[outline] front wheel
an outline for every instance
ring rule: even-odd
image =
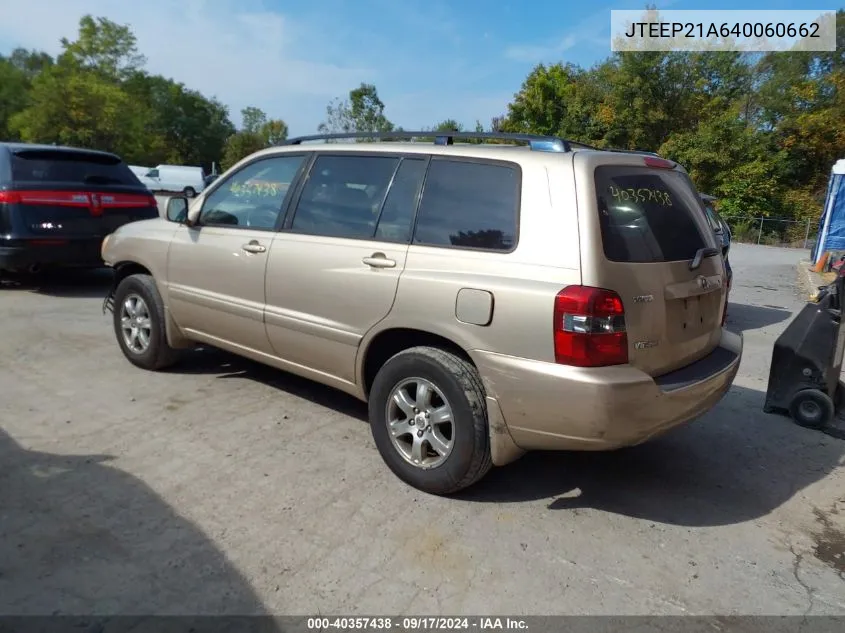
[[[150,370],[160,370],[175,363],[179,353],[168,345],[166,334],[164,305],[152,276],[144,274],[135,274],[127,277],[121,281],[116,290],[114,300],[113,323],[118,343],[125,357],[136,366]]]
[[[480,377],[474,366],[465,359],[441,349],[430,347],[415,347],[396,354],[381,367],[373,383],[369,399],[369,417],[374,441],[385,463],[402,480],[421,491],[441,495],[454,493],[480,480],[492,467],[485,396]]]
[[[196,193],[195,189],[191,187],[186,187],[183,191],[184,195],[188,198],[191,198],[195,197]]]

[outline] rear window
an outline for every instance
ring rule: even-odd
[[[608,165],[596,168],[595,182],[604,252],[608,260],[620,262],[643,263],[678,261],[692,259],[698,250],[708,246],[695,219],[695,214],[700,213],[700,202],[687,176],[681,172],[666,170],[656,170],[645,167]]]
[[[516,165],[435,159],[430,164],[419,209],[414,239],[414,244],[509,252],[515,248],[517,236],[517,221],[520,197],[520,173]]]
[[[39,150],[27,150],[14,153],[11,162],[13,182],[38,182],[140,186],[140,182],[128,166],[118,158],[113,156],[83,152]]]

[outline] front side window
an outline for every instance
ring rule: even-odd
[[[516,245],[520,192],[520,174],[518,166],[488,163],[436,159],[431,162],[426,179],[413,240],[413,244],[499,251],[511,251]]]
[[[372,239],[375,234],[380,212],[389,186],[400,160],[396,157],[382,156],[349,156],[323,155],[316,158],[296,208],[291,227],[293,232],[332,237]]]
[[[209,195],[204,202],[199,221],[202,225],[218,225],[247,228],[268,229],[275,228],[291,185],[305,158],[301,155],[287,155],[266,158],[250,163],[232,175]]]

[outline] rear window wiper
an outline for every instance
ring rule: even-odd
[[[707,257],[713,256],[719,254],[719,250],[715,248],[709,247],[697,249],[695,256],[690,262],[689,266],[689,270],[695,270],[699,268],[703,259]]]

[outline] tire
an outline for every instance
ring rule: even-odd
[[[835,407],[832,399],[825,393],[816,389],[805,389],[796,393],[790,402],[789,411],[791,416],[797,424],[806,428],[818,429],[828,426],[832,420],[835,412]]]
[[[113,316],[113,324],[117,341],[124,355],[130,362],[138,367],[149,370],[160,370],[172,365],[178,360],[178,352],[168,345],[166,334],[164,305],[154,280],[149,274],[135,274],[127,277],[120,282],[115,292]],[[135,337],[136,347],[132,347],[124,335],[123,317],[131,317],[132,313],[126,306],[127,302],[135,306],[135,313],[141,318],[147,317],[148,327],[138,327],[139,335]],[[145,339],[147,344],[143,345]]]
[[[186,187],[183,191],[184,195],[188,198],[192,198],[196,196],[196,192],[194,188],[190,187]]]
[[[430,347],[414,347],[396,354],[383,365],[375,377],[369,396],[369,417],[374,441],[384,461],[397,477],[414,488],[436,495],[447,495],[466,488],[480,480],[492,467],[485,395],[480,376],[474,366],[467,361],[442,349]],[[410,399],[420,406],[418,387],[426,383],[431,398],[428,417],[415,416],[411,423]],[[445,405],[451,409],[451,422],[434,422]],[[409,398],[399,407],[392,395],[401,389]],[[414,464],[414,445],[421,445],[422,460]],[[405,417],[397,423],[398,436],[391,432],[389,421]],[[444,452],[444,438],[450,449]],[[436,452],[435,444],[442,449]]]

